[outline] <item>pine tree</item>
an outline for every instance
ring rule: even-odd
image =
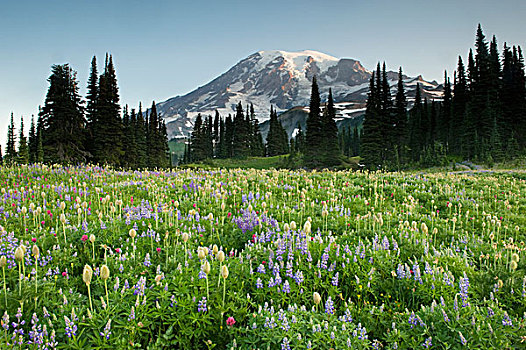
[[[191,137],[190,151],[191,157],[191,162],[200,161],[206,159],[206,147],[204,134],[205,130],[202,117],[200,113],[199,113],[196,118],[194,125],[193,131]]]
[[[41,135],[44,153],[48,162],[73,164],[86,161],[88,154],[84,148],[84,141],[86,121],[84,117],[84,112],[81,99],[78,92],[78,83],[76,77],[76,73],[70,68],[68,64],[52,66],[52,73],[48,80],[50,84],[46,97],[44,106],[39,113],[40,119],[39,131]]]
[[[24,126],[23,117],[21,117],[20,129],[19,138],[19,144],[18,153],[17,152],[18,159],[17,160],[19,164],[28,164],[29,162],[29,150],[27,142],[27,139],[24,134]]]
[[[409,113],[408,132],[408,145],[410,150],[411,156],[412,161],[418,161],[420,158],[421,149],[422,145],[422,134],[421,136],[423,108],[421,97],[420,85],[418,82],[417,84],[414,104]]]
[[[266,155],[271,157],[272,156],[287,154],[289,152],[288,145],[288,137],[284,129],[278,119],[277,113],[271,105],[270,117],[269,130],[266,141]]]
[[[153,168],[159,167],[165,157],[163,148],[161,143],[161,139],[159,127],[160,120],[159,116],[157,112],[155,101],[153,101],[150,110],[148,118],[146,136],[147,147],[148,167]]]
[[[234,130],[232,139],[232,143],[233,157],[238,158],[246,158],[249,154],[249,130],[248,125],[246,121],[243,109],[241,102],[240,101],[236,107],[236,114],[234,118],[233,124]]]
[[[407,103],[403,81],[402,69],[400,66],[398,76],[397,92],[395,100],[394,113],[393,131],[393,135],[394,145],[398,147],[392,147],[395,151],[395,159],[398,159],[398,162],[405,163],[405,152],[407,120]]]
[[[97,120],[97,107],[99,95],[98,74],[96,56],[93,56],[91,63],[90,74],[88,79],[86,99],[86,144],[86,148],[92,155],[94,151],[94,131],[93,127]]]
[[[223,158],[232,158],[234,153],[233,151],[233,147],[234,123],[232,119],[232,116],[229,114],[225,121],[225,157]]]
[[[214,154],[217,158],[219,156],[219,152],[220,132],[220,116],[219,112],[215,109],[214,126],[213,138],[214,146]]]
[[[321,143],[322,159],[323,165],[328,166],[334,166],[340,164],[340,149],[338,143],[338,130],[335,119],[336,115],[332,93],[332,89],[329,89],[328,101],[326,109],[322,119],[322,145]]]
[[[320,114],[320,96],[316,77],[314,76],[312,80],[311,93],[309,108],[309,114],[307,119],[306,134],[306,139],[307,141],[304,159],[306,166],[313,168],[317,167],[321,165],[321,160],[319,157],[319,151],[322,144],[323,135],[322,134],[322,122]]]
[[[30,128],[28,141],[29,153],[29,163],[35,163],[37,158],[37,136],[35,123],[34,116],[33,117],[32,115]]]
[[[298,153],[304,154],[306,149],[306,144],[305,135],[301,127],[301,125],[298,121],[297,127],[298,131],[295,138],[295,145]]]
[[[43,140],[42,133],[43,125],[41,117],[39,116],[37,120],[37,124],[36,137],[37,141],[36,152],[36,162],[41,163],[45,162],[44,161],[44,154],[43,143],[42,138]]]
[[[99,93],[96,108],[96,118],[93,124],[93,144],[94,160],[99,163],[106,164],[119,165],[123,154],[123,127],[120,113],[119,96],[116,75],[112,57],[107,55],[106,60],[104,73],[99,77]]]
[[[142,169],[147,167],[148,165],[147,145],[146,138],[146,123],[144,118],[144,114],[142,110],[142,103],[139,103],[138,111],[136,115],[135,130],[135,142],[136,146],[137,158],[135,164],[136,168]]]
[[[219,142],[217,152],[217,157],[220,158],[226,158],[227,155],[226,144],[225,123],[224,118],[220,118],[219,125]]]
[[[463,143],[463,137],[466,127],[465,122],[468,99],[469,99],[468,92],[467,80],[464,65],[460,56],[459,55],[457,69],[454,81],[454,87],[452,105],[452,114],[454,117],[454,127],[452,120],[451,131],[451,145],[452,153],[457,154],[464,154]]]
[[[9,165],[13,164],[15,162],[17,155],[16,156],[15,139],[15,129],[14,122],[13,113],[11,113],[11,118],[10,123],[8,127],[7,142],[5,159],[5,163]]]
[[[377,169],[381,167],[383,160],[381,155],[383,150],[383,144],[381,127],[380,122],[380,112],[381,114],[380,101],[381,97],[379,93],[380,89],[375,71],[373,72],[370,79],[368,97],[366,105],[366,110],[363,125],[363,134],[360,145],[361,157],[367,168],[372,169]]]

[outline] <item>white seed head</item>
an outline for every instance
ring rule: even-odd
[[[221,275],[225,280],[229,275],[229,271],[227,266],[225,265],[223,265],[221,271]]]
[[[318,292],[314,292],[313,295],[313,299],[315,304],[318,305],[321,301],[321,297],[319,293]]]
[[[90,285],[92,280],[93,272],[92,268],[88,265],[85,265],[84,269],[83,270],[83,275],[82,275],[84,283],[87,285]]]
[[[108,279],[110,275],[110,271],[108,266],[104,264],[101,268],[101,272],[100,273],[101,279],[105,281],[106,280]]]
[[[33,245],[32,249],[32,253],[35,258],[38,259],[40,254],[40,250],[38,246],[37,245]]]
[[[25,250],[21,247],[23,246],[20,246],[16,248],[15,253],[15,260],[19,262],[22,262],[24,258],[25,252]]]

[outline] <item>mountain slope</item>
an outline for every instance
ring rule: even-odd
[[[268,120],[270,107],[272,104],[280,113],[297,106],[306,106],[309,102],[312,77],[316,75],[320,88],[322,101],[326,100],[329,87],[332,88],[335,101],[350,108],[340,108],[339,118],[345,118],[360,111],[353,107],[358,106],[363,112],[363,104],[366,100],[371,72],[364,68],[357,60],[345,58],[339,59],[319,52],[306,50],[299,52],[273,51],[260,51],[242,60],[222,75],[203,86],[183,96],[178,96],[157,104],[157,108],[165,120],[170,138],[182,138],[188,136],[193,126],[193,121],[198,112],[204,115],[214,114],[216,109],[224,116],[235,112],[235,105],[240,102],[244,105],[252,103],[259,121]],[[414,93],[416,85],[420,81],[423,91],[423,96],[431,98],[440,98],[443,88],[435,82],[426,82],[421,76],[413,78],[403,76],[406,90],[410,98]],[[398,76],[396,72],[388,72],[388,77],[394,93]]]

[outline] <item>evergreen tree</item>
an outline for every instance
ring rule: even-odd
[[[225,157],[223,158],[232,158],[234,153],[233,150],[234,127],[234,123],[232,119],[232,116],[229,114],[225,121]]]
[[[397,93],[395,99],[393,129],[393,138],[394,142],[393,149],[395,153],[395,159],[398,159],[398,162],[405,162],[405,151],[407,120],[407,103],[403,81],[402,69],[400,66],[398,76]],[[357,128],[355,131],[354,137],[357,137]]]
[[[44,161],[44,154],[43,143],[42,138],[43,140],[42,133],[43,125],[41,117],[39,116],[37,123],[36,140],[37,138],[36,158],[36,162],[41,163],[45,162]]]
[[[170,150],[169,145],[167,128],[164,120],[161,120],[160,131],[161,154],[160,157],[160,167],[164,168],[171,167],[172,165],[172,158],[170,154]]]
[[[301,125],[298,121],[297,127],[298,131],[295,137],[295,141],[296,151],[299,153],[304,154],[306,149],[306,144],[305,135],[301,127]]]
[[[278,119],[277,113],[271,105],[270,117],[269,130],[266,141],[266,156],[273,156],[286,154],[289,152],[288,145],[288,137],[284,129]]]
[[[37,158],[37,135],[34,117],[32,115],[28,141],[29,153],[29,163],[35,163]]]
[[[236,112],[233,123],[233,127],[234,129],[232,137],[232,145],[233,157],[238,158],[246,158],[249,154],[249,127],[244,114],[243,107],[240,101],[236,107]]]
[[[420,155],[422,144],[423,135],[421,134],[422,124],[423,109],[421,97],[420,85],[421,84],[417,83],[416,91],[415,100],[414,104],[409,113],[408,134],[408,145],[410,150],[411,156],[412,161],[417,161],[420,159]]]
[[[382,166],[383,160],[381,155],[383,150],[383,144],[380,120],[380,115],[381,111],[380,104],[381,97],[376,72],[373,72],[370,79],[368,97],[366,105],[366,110],[363,125],[363,134],[360,147],[361,152],[361,156],[367,168],[372,169],[377,169]]]
[[[18,159],[18,163],[21,164],[28,164],[29,162],[29,150],[27,142],[27,139],[24,134],[24,126],[23,117],[21,117],[20,129],[19,138],[19,142],[18,155],[17,153]]]
[[[329,92],[327,106],[323,115],[322,122],[322,141],[321,148],[323,165],[328,166],[334,166],[340,164],[340,149],[338,143],[338,130],[335,119],[336,115],[332,93],[332,89],[329,89]]]
[[[104,72],[99,79],[99,83],[98,98],[96,108],[96,118],[93,123],[93,147],[94,159],[97,163],[119,165],[123,154],[123,126],[120,114],[119,96],[116,75],[112,57],[107,55]]]
[[[76,77],[76,73],[70,68],[68,64],[52,66],[52,73],[48,80],[50,84],[46,97],[44,106],[39,113],[40,119],[40,131],[46,161],[56,163],[77,163],[86,161],[88,154],[84,148],[85,127],[86,123],[81,99],[78,92],[78,83]]]
[[[316,77],[314,76],[312,80],[311,94],[309,108],[309,113],[306,124],[306,139],[307,141],[304,159],[306,166],[313,168],[317,167],[321,165],[321,160],[319,157],[319,151],[322,144],[323,137],[322,132],[322,122],[320,114],[320,96]]]
[[[135,136],[136,144],[137,155],[136,168],[146,168],[148,165],[147,141],[146,138],[147,133],[146,126],[146,122],[144,118],[144,114],[142,111],[142,105],[140,102],[138,112],[136,116]]]
[[[191,162],[201,161],[206,159],[206,142],[204,132],[205,134],[205,127],[203,124],[203,120],[201,114],[199,113],[196,118],[194,125],[193,131],[191,137],[190,151],[191,157]]]
[[[165,157],[164,150],[162,145],[162,141],[159,128],[160,120],[158,113],[157,113],[155,101],[153,101],[149,114],[148,118],[146,136],[147,147],[148,167],[153,168],[159,167],[163,161]]]
[[[467,125],[465,121],[466,117],[467,104],[469,99],[468,92],[468,88],[466,75],[464,65],[460,56],[459,55],[457,69],[454,81],[454,88],[452,105],[454,120],[454,126],[451,127],[451,146],[453,154],[464,154],[463,139]]]
[[[219,156],[219,152],[220,132],[220,116],[218,111],[217,110],[215,111],[214,124],[213,140],[214,144],[214,154],[217,158]]]
[[[226,145],[226,137],[225,130],[226,132],[225,122],[223,118],[220,118],[219,125],[219,143],[217,152],[217,156],[220,158],[226,158],[227,154]]]
[[[86,150],[93,154],[94,150],[94,132],[93,128],[96,123],[97,115],[97,107],[99,95],[98,74],[96,56],[93,56],[91,63],[90,74],[88,79],[86,99],[86,120],[87,124],[86,129]]]
[[[13,114],[12,112],[9,126],[8,127],[7,142],[5,159],[5,163],[9,165],[14,163],[16,159],[17,155],[16,156],[15,134],[15,130]]]

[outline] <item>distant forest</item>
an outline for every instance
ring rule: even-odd
[[[275,111],[270,110],[270,130],[264,146],[252,107],[247,107],[245,116],[241,103],[237,107],[235,116],[221,117],[217,112],[214,119],[199,115],[192,134],[185,151],[183,162],[201,161],[208,158],[242,158],[248,156],[269,156],[289,154],[292,158],[301,159],[300,165],[309,168],[331,167],[339,165],[344,157],[360,156],[361,162],[369,169],[399,170],[409,167],[424,167],[446,165],[455,160],[471,160],[490,164],[515,158],[524,153],[526,146],[526,85],[523,54],[520,46],[509,47],[505,42],[502,54],[499,53],[496,36],[488,43],[479,24],[476,35],[475,52],[470,49],[466,67],[463,60],[459,55],[457,69],[453,75],[453,84],[445,71],[442,99],[429,101],[421,96],[421,86],[417,84],[416,97],[409,111],[400,68],[396,94],[393,99],[387,77],[385,63],[372,73],[363,126],[338,130],[335,121],[336,115],[331,91],[326,105],[320,107],[320,96],[316,78],[313,79],[309,113],[305,133],[298,124],[298,131],[292,139],[288,139]]]
[[[460,160],[469,160],[491,164],[516,158],[524,154],[526,149],[526,84],[523,53],[521,47],[504,45],[500,54],[495,36],[488,42],[479,24],[476,34],[474,51],[470,48],[466,66],[460,55],[452,80],[445,71],[442,98],[430,101],[423,99],[418,83],[415,99],[410,106],[404,90],[401,67],[395,97],[391,95],[385,64],[379,64],[371,76],[363,125],[338,129],[336,125],[336,112],[330,87],[327,103],[321,104],[318,84],[314,76],[305,131],[299,124],[291,140],[279,120],[276,110],[270,107],[270,123],[267,138],[263,140],[253,106],[238,104],[234,115],[197,116],[191,136],[185,143],[185,149],[180,164],[199,162],[213,158],[239,158],[289,155],[288,166],[312,168],[338,167],[350,157],[359,157],[359,162],[369,169],[398,170],[413,167],[444,166]],[[92,59],[85,100],[79,94],[76,73],[68,64],[52,66],[47,95],[36,121],[32,118],[28,138],[24,134],[24,121],[22,117],[17,138],[12,114],[8,130],[7,145],[3,158],[0,147],[0,160],[6,164],[43,162],[48,163],[97,163],[135,169],[170,167],[171,163],[166,126],[162,117],[157,113],[154,101],[148,112],[143,112],[140,103],[138,110],[120,107],[117,81],[112,56],[106,55],[103,73],[98,75],[96,57]]]
[[[157,114],[154,101],[149,113],[143,113],[141,104],[137,112],[127,106],[121,111],[117,81],[112,56],[106,55],[103,74],[98,75],[96,56],[92,59],[85,100],[79,95],[79,83],[76,77],[77,73],[67,64],[53,65],[48,79],[49,85],[44,104],[39,110],[37,122],[32,116],[28,138],[24,133],[24,121],[21,117],[18,138],[18,149],[13,114],[12,114],[7,136],[7,146],[3,158],[0,148],[0,160],[6,164],[25,164],[38,162],[71,164],[90,163],[118,166],[135,169],[142,168],[170,167],[170,163],[166,125],[161,117]]]

